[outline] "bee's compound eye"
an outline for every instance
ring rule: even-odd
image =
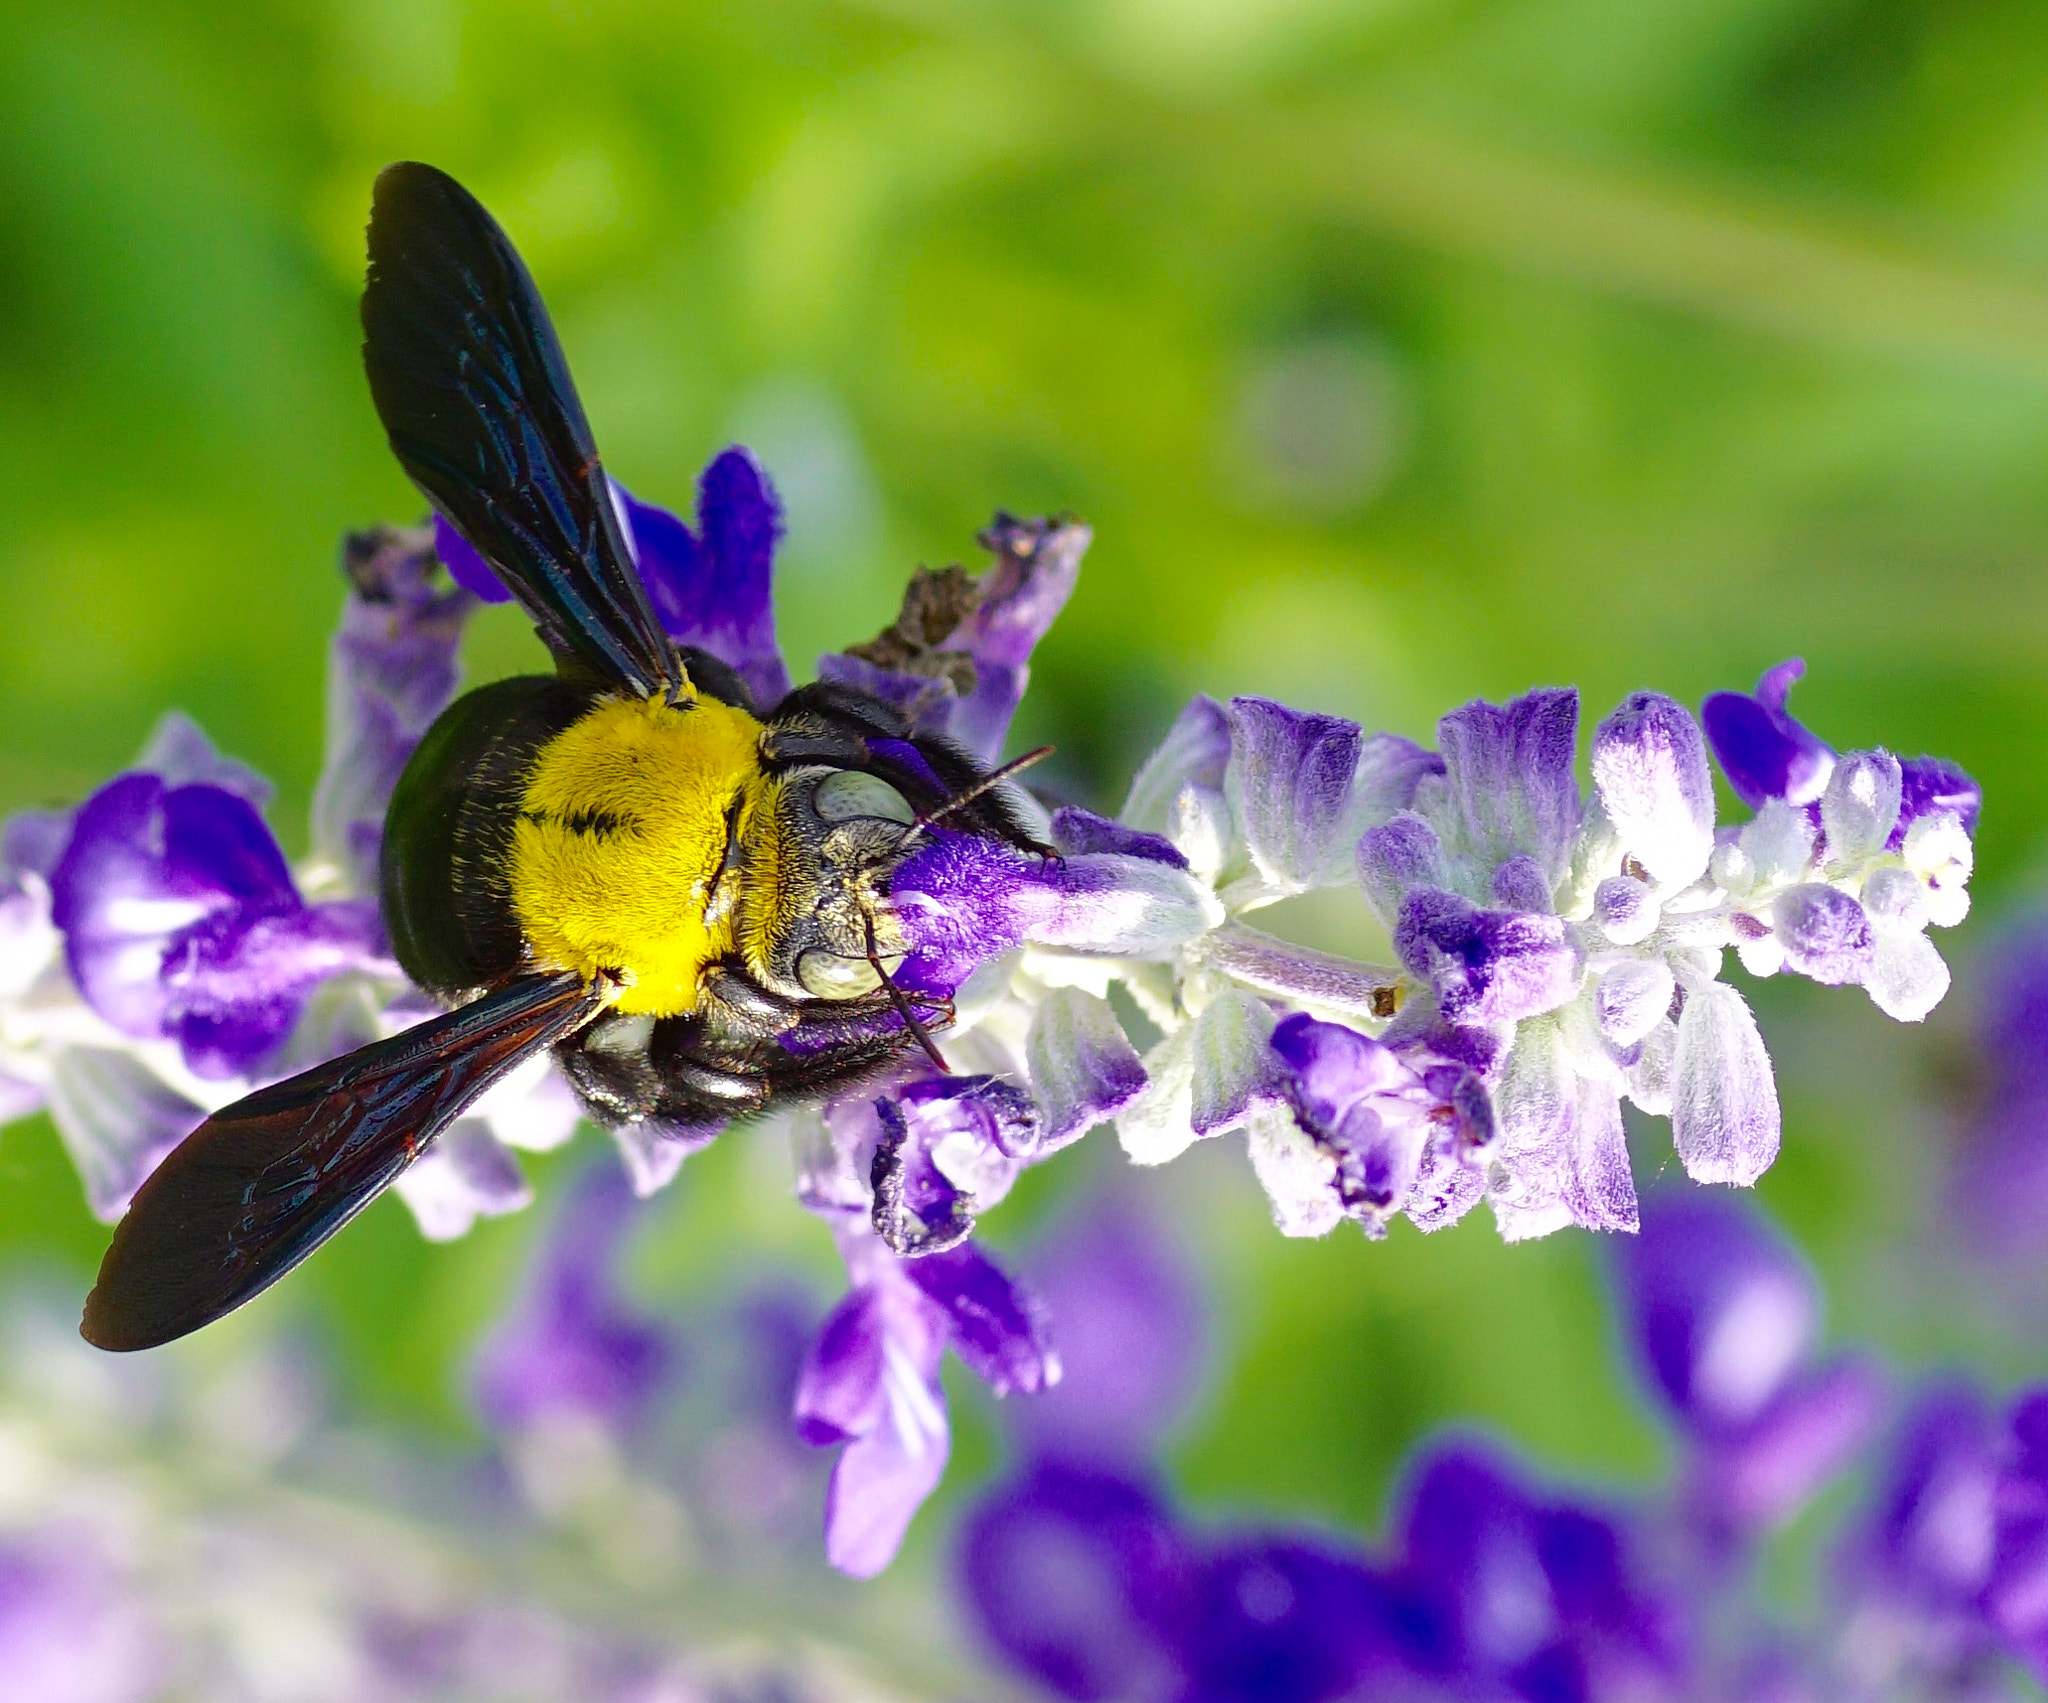
[[[824,778],[814,791],[814,809],[826,821],[839,822],[863,818],[891,821],[908,826],[915,821],[915,814],[908,802],[897,790],[876,776],[857,770],[839,770]]]
[[[880,987],[881,978],[873,964],[863,958],[852,958],[813,948],[802,955],[797,964],[798,979],[809,993],[822,1000],[846,1000],[859,997]],[[895,964],[901,964],[901,956],[895,956]]]

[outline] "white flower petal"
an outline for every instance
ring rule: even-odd
[[[1951,976],[1945,961],[1924,933],[1880,933],[1873,959],[1863,978],[1864,987],[1880,1010],[1898,1022],[1920,1022],[1938,1005],[1950,986]]]
[[[1318,1237],[1328,1234],[1345,1216],[1335,1188],[1335,1160],[1316,1146],[1286,1111],[1271,1107],[1252,1118],[1247,1129],[1248,1152],[1255,1172],[1269,1197],[1276,1226],[1288,1237]]]
[[[1121,1144],[1133,1164],[1159,1165],[1179,1157],[1197,1138],[1191,1120],[1193,1069],[1193,1025],[1189,1022],[1157,1044],[1143,1061],[1148,1078],[1147,1088],[1114,1118]]]
[[[1901,802],[1902,775],[1898,760],[1886,751],[1848,753],[1837,762],[1821,800],[1822,823],[1827,837],[1827,854],[1831,864],[1843,868],[1857,866],[1881,852],[1897,820]]]
[[[1771,1064],[1749,1007],[1736,990],[1718,982],[1690,989],[1679,1024],[1673,1077],[1671,1118],[1675,1146],[1689,1176],[1696,1181],[1751,1185],[1775,1159],[1781,1140],[1781,1115]]]

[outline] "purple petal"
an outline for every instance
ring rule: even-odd
[[[1116,956],[1158,956],[1222,920],[1215,898],[1185,871],[1152,859],[1105,853],[1051,860],[1033,857],[989,838],[937,829],[893,873],[890,896],[913,948],[899,979],[905,987],[949,996],[979,964],[1026,941]]]
[[[563,1418],[592,1418],[618,1432],[639,1420],[673,1367],[673,1350],[660,1326],[623,1302],[613,1275],[623,1246],[635,1223],[634,1198],[616,1170],[598,1165],[587,1170],[558,1209],[516,1303],[479,1349],[472,1380],[477,1404],[486,1421],[500,1430],[521,1431]]]
[[[1533,856],[1553,889],[1562,876],[1580,820],[1580,802],[1574,770],[1578,701],[1576,691],[1544,688],[1498,707],[1478,700],[1440,720],[1438,744],[1446,765],[1446,790],[1472,856],[1490,869],[1520,852]]]
[[[1583,964],[1560,919],[1551,915],[1479,910],[1461,897],[1438,889],[1417,887],[1404,898],[1393,940],[1404,966],[1432,986],[1442,1017],[1455,1024],[1519,1020],[1557,1007],[1576,993]]]
[[[1332,869],[1347,873],[1353,860],[1355,835],[1345,834],[1363,739],[1359,725],[1340,718],[1297,711],[1265,698],[1237,697],[1228,708],[1233,751],[1224,784],[1254,865],[1271,887],[1293,892],[1328,884]]]
[[[397,780],[425,732],[454,696],[460,679],[459,646],[475,599],[460,587],[442,591],[431,583],[433,559],[412,534],[386,530],[351,537],[343,560],[352,588],[328,660],[326,753],[312,807],[312,849],[344,872],[354,895],[375,896],[384,816]]]
[[[1846,1469],[1875,1433],[1884,1415],[1888,1383],[1879,1369],[1865,1360],[1845,1359],[1795,1380],[1739,1437],[1705,1453],[1695,1494],[1713,1520],[1752,1532],[1773,1529],[1799,1513],[1828,1482]]]
[[[75,812],[68,810],[33,810],[20,812],[0,822],[0,885],[10,884],[22,874],[33,873],[48,881],[72,836]]]
[[[892,1561],[913,1516],[941,1479],[950,1443],[944,1397],[937,1375],[948,1328],[944,1316],[900,1275],[888,1274],[880,1284],[875,1316],[877,1344],[871,1356],[856,1339],[844,1344],[834,1379],[813,1378],[817,1356],[807,1363],[798,1392],[798,1420],[807,1435],[816,1437],[824,1425],[842,1417],[865,1421],[836,1462],[825,1504],[826,1559],[835,1567],[856,1577],[872,1577]],[[866,1402],[854,1403],[864,1379],[872,1379]]]
[[[1000,1658],[1058,1696],[1084,1703],[1113,1698],[1164,1698],[1182,1695],[1181,1649],[1187,1635],[1196,1558],[1170,1512],[1143,1482],[1076,1465],[1044,1460],[975,1508],[962,1529],[958,1562],[960,1587],[979,1634]]]
[[[951,1330],[950,1345],[998,1397],[1016,1391],[1032,1394],[1059,1382],[1060,1363],[1048,1343],[1043,1307],[971,1243],[903,1264],[904,1275],[945,1314]]]
[[[1982,788],[1958,766],[1941,758],[1922,757],[1905,760],[1901,765],[1901,806],[1885,849],[1895,853],[1902,848],[1907,831],[1916,820],[1945,813],[1957,816],[1967,834],[1974,836],[1982,804]]]
[[[1052,843],[1061,854],[1069,856],[1103,852],[1154,859],[1184,870],[1189,866],[1185,855],[1164,836],[1134,829],[1077,807],[1062,807],[1054,813],[1052,821]]]
[[[1090,1204],[1033,1250],[1025,1272],[1055,1328],[1061,1371],[1058,1384],[1007,1410],[1006,1418],[1040,1456],[1105,1460],[1135,1466],[1147,1461],[1196,1393],[1206,1356],[1205,1314],[1188,1251],[1171,1238],[1162,1215],[1144,1210],[1130,1192]]]
[[[1382,1583],[1363,1561],[1326,1544],[1257,1535],[1230,1545],[1207,1561],[1193,1605],[1188,1644],[1194,1678],[1188,1695],[1215,1703],[1322,1703],[1326,1700],[1402,1694],[1409,1688],[1390,1673],[1398,1690],[1384,1691],[1370,1682],[1392,1659]]]
[[[992,1204],[1008,1191],[1022,1160],[1038,1151],[1042,1126],[1039,1108],[1026,1092],[991,1075],[931,1077],[909,1083],[873,1102],[880,1134],[871,1169],[873,1227],[896,1253],[917,1255],[934,1254],[971,1232],[974,1211]]]
[[[1701,720],[1714,754],[1736,795],[1754,810],[1774,797],[1799,806],[1819,799],[1832,767],[1833,751],[1788,714],[1786,705],[1791,687],[1804,672],[1804,661],[1795,657],[1765,672],[1754,697],[1732,692],[1714,692],[1703,702]]]
[[[1661,886],[1686,886],[1704,871],[1713,847],[1715,812],[1712,781],[1701,731],[1688,711],[1673,699],[1648,691],[1633,693],[1595,729],[1590,763],[1601,804],[1623,842]]]
[[[1404,810],[1379,826],[1364,830],[1357,848],[1357,872],[1369,903],[1390,934],[1398,924],[1402,900],[1413,887],[1445,887],[1448,878],[1442,846],[1435,828],[1420,815]]]
[[[679,645],[703,649],[735,668],[758,706],[767,710],[789,692],[789,680],[775,636],[773,601],[773,556],[782,532],[781,510],[770,482],[746,450],[733,446],[714,458],[699,479],[697,536],[674,514],[620,492],[643,581],[666,631]]]
[[[504,603],[512,600],[512,594],[502,583],[495,572],[444,517],[436,512],[433,518],[434,550],[456,585],[487,603]]]
[[[1776,1404],[1810,1360],[1820,1333],[1820,1294],[1811,1273],[1786,1238],[1759,1213],[1738,1200],[1711,1194],[1666,1189],[1651,1195],[1644,1205],[1640,1234],[1614,1249],[1633,1345],[1655,1389],[1686,1429],[1701,1437],[1739,1438]]]
[[[1876,949],[1876,939],[1867,916],[1855,898],[1825,883],[1807,883],[1790,889],[1777,898],[1774,909],[1775,932],[1790,969],[1826,986],[1860,983],[1870,966]]]
[[[217,787],[243,799],[260,812],[266,809],[275,795],[273,783],[246,765],[220,755],[200,726],[181,711],[172,710],[161,715],[132,768],[136,771],[155,774],[171,787],[201,784]]]
[[[885,1313],[883,1296],[876,1287],[866,1286],[851,1289],[819,1330],[801,1370],[794,1405],[795,1421],[804,1440],[820,1447],[866,1435],[882,1421],[887,1403],[883,1390]]]
[[[1032,1091],[1044,1116],[1041,1151],[1048,1153],[1077,1139],[1096,1124],[1108,1120],[1137,1098],[1148,1082],[1145,1070],[1108,1002],[1077,988],[1056,988],[1046,992],[1032,1018],[1024,1046]]]
[[[978,605],[944,642],[949,648],[966,650],[975,664],[975,687],[952,711],[950,735],[987,764],[999,760],[1012,718],[1028,683],[1030,655],[1070,598],[1093,533],[1073,521],[1023,521],[1000,515],[979,540],[996,555],[995,563],[980,583]]]
[[[52,876],[53,919],[66,936],[67,965],[87,1002],[113,1025],[140,1038],[161,1035],[169,996],[162,978],[164,948],[178,932],[221,910],[297,909],[299,901],[281,852],[261,818],[246,801],[211,785],[169,788],[154,774],[122,775],[95,793],[79,810],[70,843]]]

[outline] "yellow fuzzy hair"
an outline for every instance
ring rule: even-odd
[[[673,708],[659,700],[607,700],[544,746],[527,787],[512,843],[511,888],[514,910],[540,962],[591,977],[601,970],[626,971],[630,984],[615,1002],[618,1012],[673,1017],[695,1009],[702,969],[732,949],[734,930],[730,912],[708,927],[705,913],[726,847],[728,814],[737,804],[741,839],[759,806],[766,778],[759,761],[760,722],[741,710],[700,694]]]

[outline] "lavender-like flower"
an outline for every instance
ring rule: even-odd
[[[1719,976],[1731,945],[1751,972],[1860,984],[1894,1018],[1921,1018],[1948,984],[1925,929],[1962,919],[1978,793],[1951,765],[1829,750],[1785,713],[1792,663],[1747,698],[1718,693],[1703,713],[1722,766],[1757,817],[1739,829],[1716,826],[1706,735],[1680,704],[1636,692],[1592,731],[1590,799],[1578,789],[1578,697],[1555,688],[1456,710],[1439,723],[1436,749],[1256,697],[1193,701],[1139,771],[1117,818],[1016,800],[1053,856],[932,822],[891,876],[892,980],[934,1012],[945,1071],[919,1053],[824,1105],[783,1109],[805,1161],[800,1196],[831,1225],[854,1286],[813,1356],[798,1408],[807,1435],[841,1442],[827,1547],[853,1571],[881,1566],[943,1467],[947,1428],[936,1368],[949,1345],[999,1390],[1050,1386],[1059,1366],[1041,1309],[965,1239],[1021,1172],[1110,1121],[1132,1161],[1158,1165],[1200,1140],[1240,1130],[1283,1233],[1320,1236],[1348,1218],[1375,1236],[1397,1215],[1436,1230],[1486,1200],[1505,1238],[1638,1225],[1621,1104],[1670,1118],[1678,1158],[1695,1181],[1752,1184],[1777,1154],[1781,1122],[1770,1062],[1747,1002]],[[156,1160],[213,1108],[428,1014],[389,960],[371,898],[383,808],[406,757],[455,688],[455,646],[468,611],[503,590],[450,528],[366,535],[346,555],[353,589],[331,662],[328,755],[315,801],[312,859],[293,872],[262,821],[263,785],[173,720],[137,765],[70,814],[17,817],[0,857],[0,1116],[48,1102],[99,1214],[115,1217]],[[1000,760],[1036,645],[1071,593],[1090,534],[1078,523],[996,518],[985,573],[920,571],[888,632],[820,662],[821,677],[860,688],[990,765]],[[735,448],[705,469],[694,525],[614,488],[624,535],[669,636],[726,662],[766,701],[790,680],[774,636],[771,572],[781,513],[761,469]],[[442,1135],[397,1184],[428,1236],[451,1236],[531,1198],[513,1150],[567,1140],[577,1103],[544,1056],[517,1071]],[[1347,889],[1386,930],[1397,963],[1368,965],[1277,938],[1248,919],[1278,899]],[[635,1192],[652,1192],[718,1130],[643,1123],[614,1132]],[[894,1011],[852,1019],[901,1033]],[[458,584],[434,584],[436,553]]]

